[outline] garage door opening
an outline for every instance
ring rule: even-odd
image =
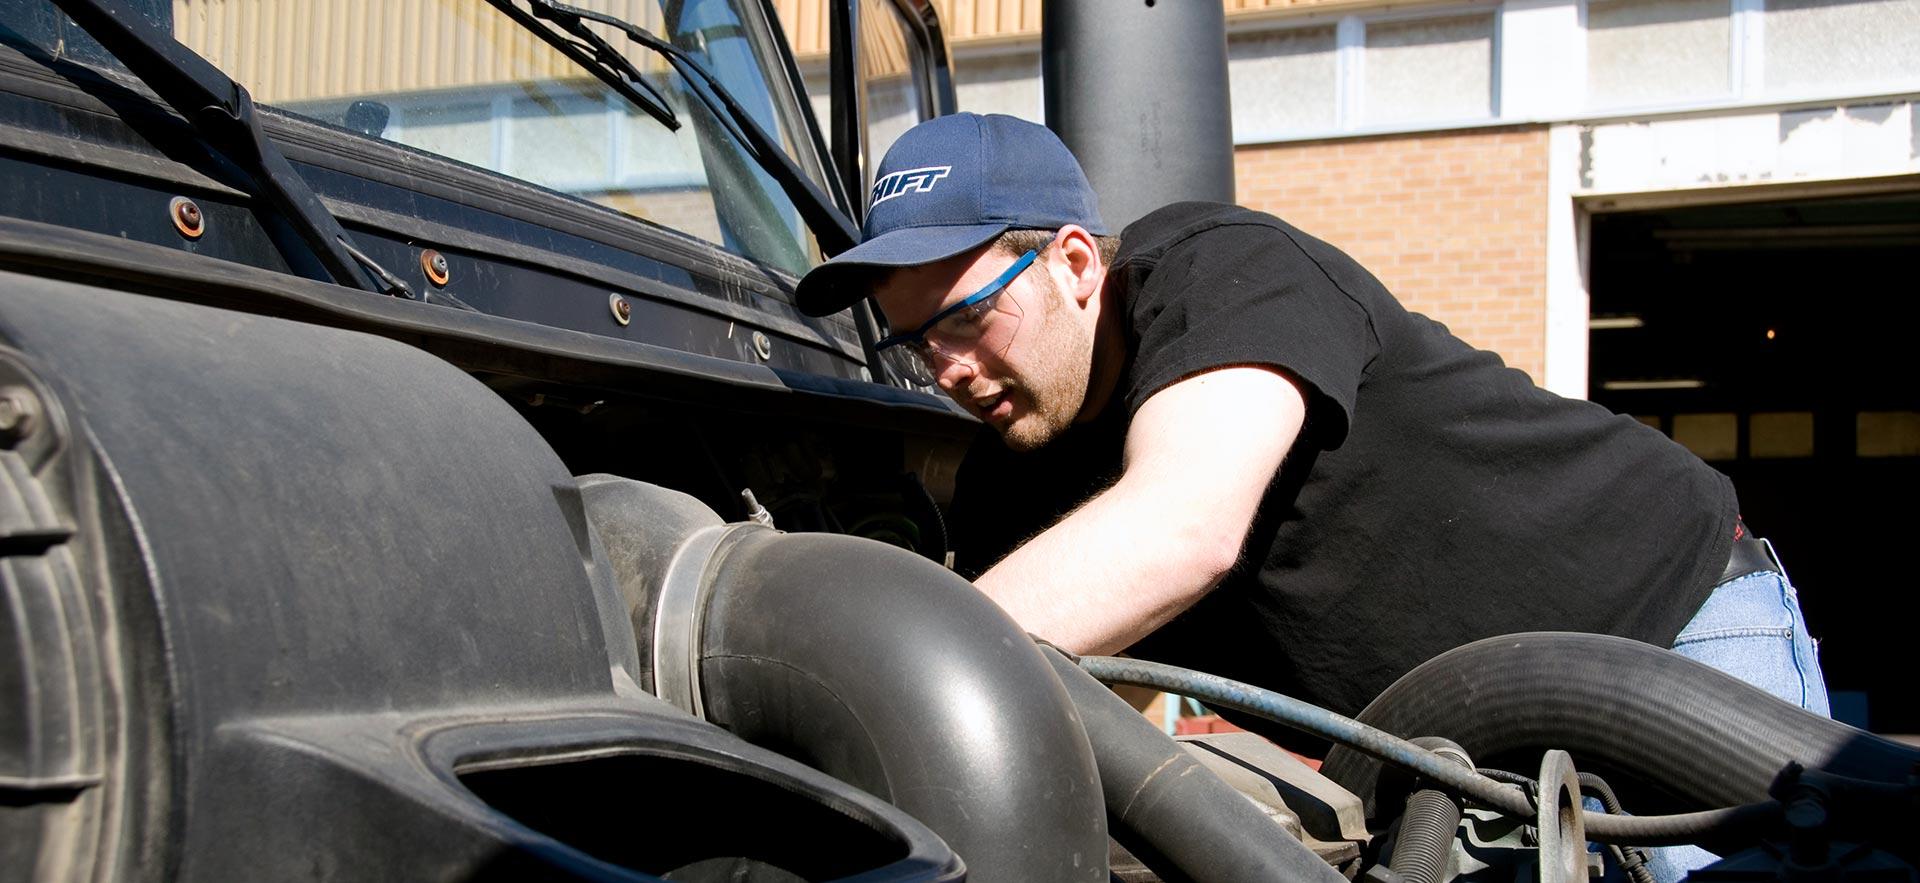
[[[1835,699],[1835,716],[1882,733],[1920,733],[1920,703],[1911,687],[1909,596],[1920,580],[1909,550],[1918,543],[1912,513],[1920,481],[1920,243],[1920,191],[1900,194],[1676,208],[1596,214],[1591,227],[1590,398],[1618,412],[1634,415],[1686,445],[1734,481],[1748,525],[1774,541],[1800,596]]]

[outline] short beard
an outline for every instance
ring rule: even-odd
[[[1001,430],[1004,442],[1010,449],[1021,452],[1037,450],[1054,440],[1073,423],[1085,403],[1091,371],[1092,344],[1091,331],[1067,314],[1062,292],[1055,291],[1046,299],[1039,336],[1030,343],[1031,372],[1008,383],[1012,394],[1026,400],[1029,411]]]

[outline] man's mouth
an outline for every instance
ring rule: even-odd
[[[990,395],[976,398],[972,401],[974,409],[981,418],[990,422],[1001,420],[1010,414],[1012,408],[1010,396],[1006,389]]]

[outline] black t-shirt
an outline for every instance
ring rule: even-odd
[[[1592,403],[1561,398],[1401,304],[1351,257],[1271,216],[1225,204],[1183,203],[1164,207],[1127,227],[1109,279],[1126,311],[1129,357],[1116,401],[1039,452],[1015,455],[987,430],[962,467],[953,512],[960,569],[971,577],[1118,477],[1127,422],[1147,397],[1179,380],[1221,365],[1269,365],[1295,378],[1307,398],[1307,423],[1264,497],[1237,567],[1212,593],[1129,652],[1274,688],[1347,715],[1355,713],[1400,675],[1442,651],[1485,637],[1534,629],[1608,633],[1667,647],[1704,600],[1730,552],[1737,507],[1731,483],[1661,433]]]

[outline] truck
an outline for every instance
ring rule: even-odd
[[[803,70],[769,0],[343,0],[320,4],[234,0],[13,0],[0,9],[0,835],[0,880],[328,879],[807,880],[1577,880],[1605,870],[1647,880],[1642,846],[1699,841],[1728,856],[1700,879],[1914,877],[1915,750],[1799,711],[1662,650],[1596,636],[1522,635],[1466,646],[1417,669],[1353,720],[1251,687],[1126,659],[1074,658],[1029,637],[954,572],[944,510],[976,421],[874,348],[884,328],[869,306],[817,320],[792,306],[793,284],[810,266],[858,241],[862,196],[880,148],[909,123],[957,109],[941,25],[931,0],[842,0],[793,6],[823,51]],[[1173,690],[1335,743],[1319,770],[1250,733],[1171,740],[1106,687],[1117,682]],[[1130,34],[1225,50],[1213,17],[1147,0]],[[1088,34],[1107,10],[1056,0],[1047,19]]]

